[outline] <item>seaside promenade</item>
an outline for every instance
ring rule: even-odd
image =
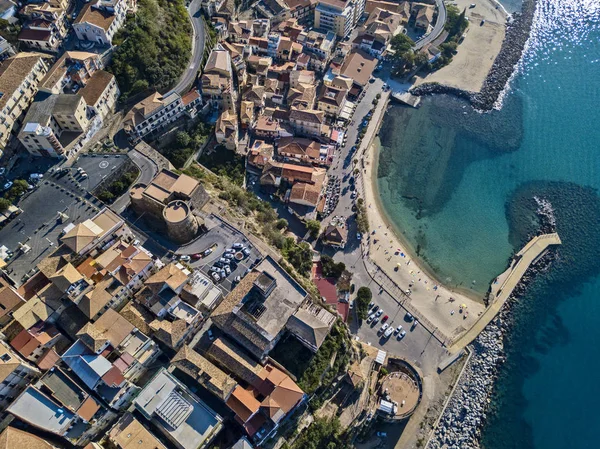
[[[540,259],[550,245],[561,245],[561,240],[557,233],[535,236],[514,258],[510,266],[505,272],[498,276],[492,285],[490,295],[490,305],[483,314],[472,327],[450,346],[449,351],[452,353],[456,353],[471,343],[496,316],[512,293],[529,267]]]

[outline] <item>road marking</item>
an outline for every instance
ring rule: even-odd
[[[109,166],[109,162],[107,161],[102,161],[99,163],[99,167],[103,169],[107,168]]]

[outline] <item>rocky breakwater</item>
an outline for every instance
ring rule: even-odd
[[[481,429],[484,423],[499,366],[505,360],[504,343],[512,324],[512,305],[523,296],[534,278],[547,270],[558,256],[556,251],[550,250],[535,264],[530,266],[496,318],[485,328],[469,347],[472,354],[457,385],[448,403],[428,444],[426,449],[462,449],[479,448]],[[544,198],[533,197],[537,206],[536,215],[539,221],[538,234],[546,234],[556,232],[556,220],[552,204]],[[526,241],[530,240],[536,235],[532,234],[527,237]]]
[[[520,60],[530,34],[536,7],[536,0],[523,0],[521,13],[514,13],[507,27],[505,37],[501,48],[488,74],[480,92],[471,92],[437,83],[424,83],[410,90],[413,95],[422,96],[436,94],[446,94],[455,96],[469,101],[476,110],[487,111],[494,108]]]

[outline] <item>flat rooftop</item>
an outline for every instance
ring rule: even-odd
[[[66,428],[70,426],[75,415],[61,406],[33,387],[29,386],[8,408],[8,411],[22,420],[44,430],[57,434],[61,434]]]
[[[188,216],[189,210],[188,206],[184,202],[178,201],[175,204],[171,203],[164,211],[165,218],[170,222],[175,223],[181,222]]]
[[[159,424],[161,430],[185,449],[195,449],[209,442],[220,430],[222,426],[222,418],[199,399],[190,393],[188,389],[163,368],[146,386],[134,401],[135,406],[143,415]]]
[[[299,307],[307,295],[306,291],[281,267],[268,257],[255,267],[256,271],[261,273],[254,283],[259,282],[260,288],[274,288],[264,301],[252,290],[243,298],[242,302],[244,306],[239,310],[244,312],[252,318],[258,326],[272,336],[277,335],[287,322],[289,318]],[[272,287],[273,281],[276,285]]]

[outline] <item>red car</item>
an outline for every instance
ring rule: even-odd
[[[193,254],[192,257],[193,259],[197,260],[201,258],[202,258],[202,254]]]
[[[384,323],[388,320],[389,316],[387,315],[386,315],[382,318],[381,322]]]

